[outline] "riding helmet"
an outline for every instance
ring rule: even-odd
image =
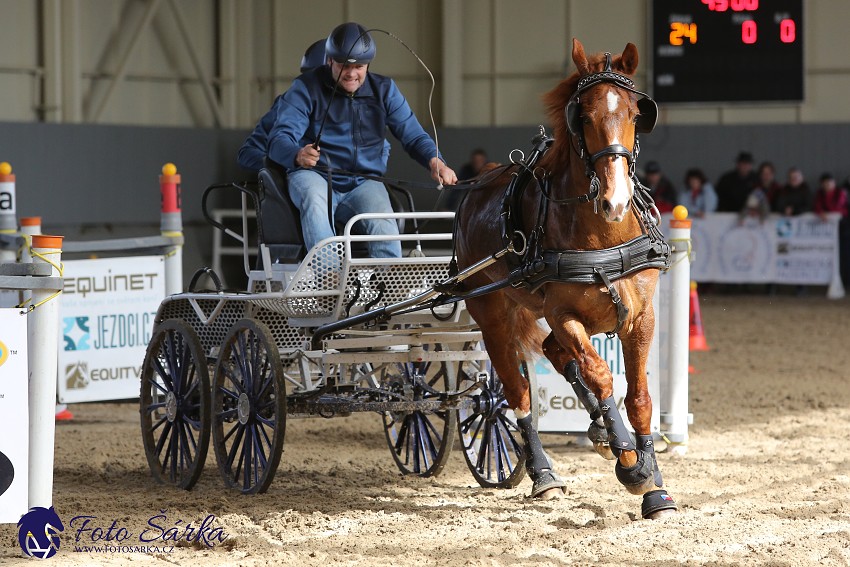
[[[328,36],[325,46],[326,55],[338,63],[343,64],[369,64],[376,54],[376,47],[372,37],[364,27],[354,22],[349,22],[338,26]]]
[[[310,45],[303,55],[300,66],[301,73],[303,73],[322,65],[326,63],[325,47],[326,39],[320,39]]]

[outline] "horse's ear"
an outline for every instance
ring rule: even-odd
[[[635,45],[628,42],[622,54],[620,62],[623,72],[628,75],[632,75],[637,68],[639,58],[637,49]]]
[[[590,67],[582,43],[577,38],[573,38],[572,59],[581,75],[586,75],[590,73]]]

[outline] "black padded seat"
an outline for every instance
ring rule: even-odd
[[[266,158],[265,167],[257,174],[261,192],[260,214],[258,221],[261,240],[269,249],[272,263],[299,263],[306,255],[306,248],[304,244],[300,214],[289,195],[286,174],[282,168]],[[394,212],[405,212],[410,208],[401,190],[387,186],[389,196]],[[368,248],[366,242],[355,242],[352,248],[353,256],[361,258],[368,257]],[[405,219],[398,219],[399,232],[404,233]],[[338,235],[344,231],[344,225],[337,225],[335,229]],[[261,266],[261,259],[258,259],[258,266]]]

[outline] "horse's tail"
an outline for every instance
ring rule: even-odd
[[[517,349],[529,356],[542,356],[542,343],[547,335],[546,331],[538,324],[536,316],[530,311],[522,306],[516,305],[511,312],[513,320],[512,326],[517,342]]]

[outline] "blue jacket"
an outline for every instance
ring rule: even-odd
[[[273,128],[283,100],[283,95],[279,95],[274,101],[273,105],[261,118],[251,133],[240,148],[236,159],[241,167],[248,170],[258,171],[265,167],[264,160],[268,154],[268,141],[270,133]],[[382,156],[385,167],[389,157],[391,146],[389,141],[385,140]]]
[[[269,138],[268,154],[270,158],[290,171],[297,169],[295,158],[300,148],[316,141],[321,124],[330,103],[330,107],[319,144],[321,155],[319,163],[332,168],[373,175],[384,175],[386,171],[386,160],[384,156],[385,136],[387,127],[399,141],[406,152],[428,169],[430,159],[437,156],[436,145],[419,123],[403,96],[392,79],[369,71],[361,88],[351,95],[339,88],[331,101],[333,82],[329,66],[323,65],[296,78],[292,85],[280,98],[275,123]],[[362,178],[334,174],[334,189],[347,192],[362,182]]]

